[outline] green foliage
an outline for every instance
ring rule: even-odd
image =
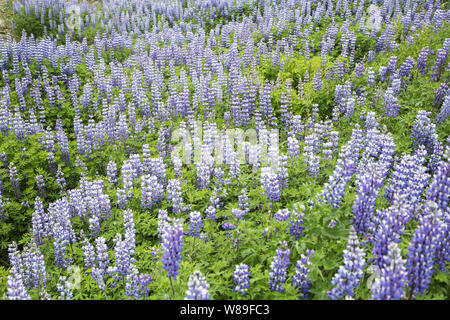
[[[14,22],[14,35],[19,39],[22,35],[25,30],[27,35],[31,35],[32,33],[35,37],[39,37],[44,35],[44,26],[39,19],[36,18],[35,15],[26,15],[24,7],[21,14],[14,14],[13,18]]]

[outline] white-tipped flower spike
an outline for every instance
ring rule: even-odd
[[[194,271],[194,273],[189,277],[188,286],[188,290],[186,291],[186,295],[185,300],[208,300],[210,299],[208,289],[209,291],[209,284],[208,284],[200,271]]]
[[[365,264],[364,256],[365,256],[364,250],[360,248],[358,237],[355,229],[351,226],[347,247],[344,251],[344,259],[343,264],[332,279],[332,283],[334,286],[332,290],[328,292],[328,295],[331,299],[336,300],[343,298],[353,298],[354,294],[354,290],[358,285],[364,274],[363,271]]]

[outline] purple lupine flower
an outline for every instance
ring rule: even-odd
[[[388,74],[388,68],[385,66],[380,66],[379,69],[379,77],[381,81],[381,82],[385,82],[386,78]]]
[[[392,90],[392,94],[395,96],[398,96],[400,92],[401,88],[401,79],[399,78],[395,78],[391,80],[393,81],[392,82],[390,88]]]
[[[40,287],[45,288],[47,281],[47,273],[45,268],[45,264],[44,257],[34,241],[31,241],[24,249],[22,253],[23,277],[23,282],[26,288],[33,288],[39,290]]]
[[[299,145],[299,144],[298,140],[294,137],[288,137],[287,142],[287,150],[288,154],[291,159],[296,160],[300,154]]]
[[[328,141],[328,142],[323,143],[322,148],[322,155],[323,153],[322,161],[325,162],[332,160],[333,156],[333,146],[332,142]]]
[[[436,55],[436,59],[435,63],[432,68],[431,68],[433,72],[431,76],[432,80],[435,81],[439,81],[441,73],[442,67],[443,67],[448,56],[448,50],[443,49],[445,48],[441,48],[437,50]]]
[[[56,137],[59,145],[62,156],[62,158],[66,165],[69,166],[70,164],[70,154],[69,143],[67,135],[62,130],[58,130],[56,133]]]
[[[241,174],[241,170],[237,152],[233,152],[231,153],[230,162],[230,169],[229,174],[231,178],[230,180],[233,179],[237,179]]]
[[[280,209],[276,214],[275,212],[274,217],[277,221],[281,222],[286,221],[289,219],[291,213],[290,213],[289,209]]]
[[[345,296],[346,299],[354,297],[354,290],[358,285],[363,276],[363,272],[365,265],[364,255],[365,256],[364,250],[360,248],[360,246],[356,231],[352,225],[351,228],[348,243],[343,255],[343,263],[333,278],[331,283],[335,286],[328,293],[329,297],[334,300],[338,300]]]
[[[43,241],[51,236],[51,232],[50,217],[45,213],[41,199],[38,197],[36,197],[34,205],[34,210],[32,216],[32,231],[35,242],[39,245],[43,243]]]
[[[222,224],[222,228],[225,230],[230,230],[234,229],[234,225],[232,223],[228,222],[225,222]]]
[[[159,183],[157,177],[153,175],[145,175],[141,177],[141,207],[147,209],[151,209],[153,205],[160,202],[164,197],[164,189],[163,185]]]
[[[44,149],[45,151],[54,153],[55,152],[54,139],[54,135],[53,130],[52,132],[49,126],[45,132]]]
[[[216,210],[214,206],[208,206],[205,210],[205,219],[210,220],[216,220]]]
[[[117,184],[117,167],[115,162],[111,160],[110,160],[107,167],[107,174],[108,180],[110,184]]]
[[[404,296],[406,284],[406,279],[407,275],[405,265],[406,260],[402,259],[401,252],[396,242],[391,242],[388,247],[386,262],[380,270],[379,268],[378,274],[374,281],[371,290],[372,294],[371,300],[401,300]]]
[[[197,186],[199,190],[205,189],[209,189],[212,170],[212,168],[210,164],[204,161],[203,161],[197,164]]]
[[[429,286],[430,282],[435,270],[434,267],[438,247],[439,248],[445,234],[446,225],[442,218],[442,212],[435,202],[428,201],[425,204],[419,220],[419,224],[411,240],[407,255],[407,278],[410,291],[410,297],[414,298],[425,293]]]
[[[356,168],[362,146],[363,137],[362,130],[358,127],[352,131],[352,136],[347,144],[343,146],[339,154],[339,157],[334,172],[329,178],[328,182],[325,184],[322,192],[317,196],[321,203],[331,204],[332,208],[337,208],[341,206],[344,198],[345,190]]]
[[[332,149],[331,149],[333,153],[337,153],[338,152],[339,140],[339,132],[337,131],[332,131],[330,132],[329,141],[331,144]]]
[[[368,69],[367,81],[367,85],[370,87],[373,87],[375,84],[375,72],[370,66]]]
[[[157,222],[158,226],[157,230],[158,232],[158,237],[162,239],[163,231],[166,224],[170,223],[171,219],[172,218],[169,218],[167,210],[163,209],[159,209],[158,212]]]
[[[21,273],[18,271],[13,267],[10,272],[12,273],[8,276],[7,285],[7,292],[6,294],[9,300],[31,300],[31,298],[25,287],[23,282]]]
[[[214,167],[213,175],[216,180],[216,188],[220,191],[224,184],[223,176],[225,175],[224,171],[220,168],[216,167],[215,169]]]
[[[391,56],[388,62],[387,71],[391,76],[396,72],[396,65],[398,60],[397,56],[393,55],[395,56]]]
[[[405,62],[401,65],[399,69],[399,73],[400,77],[405,78],[409,78],[410,74],[415,63],[414,59],[410,56],[406,58]]]
[[[290,81],[288,80],[285,85],[284,89],[281,94],[280,101],[280,107],[281,121],[287,132],[289,129],[290,120],[292,117],[292,96],[290,91],[292,90],[291,87]]]
[[[417,67],[420,72],[421,75],[423,76],[426,72],[426,66],[428,58],[428,57],[432,52],[428,47],[424,47],[419,54],[417,62]]]
[[[364,65],[363,63],[357,63],[355,69],[355,77],[358,78],[362,77],[364,73],[365,70]]]
[[[22,257],[19,250],[16,242],[14,242],[8,245],[8,255],[10,262],[11,267],[15,269],[18,273],[22,274],[24,269],[23,264]]]
[[[6,203],[3,201],[1,191],[1,181],[0,183],[0,219],[3,223],[5,220],[5,216],[4,211]]]
[[[449,187],[450,181],[450,175],[448,174],[450,170],[450,165],[448,161],[446,161],[443,159],[439,164],[438,168],[433,176],[429,186],[427,190],[427,200],[436,202],[441,210],[443,210],[444,213],[449,211],[449,207],[448,205],[450,201],[450,194],[445,190]],[[450,157],[450,145],[448,145],[446,149],[445,156],[446,160]]]
[[[322,74],[320,69],[319,68],[314,76],[313,81],[313,87],[316,92],[321,90],[322,86]]]
[[[440,161],[437,169],[433,177],[427,190],[427,201],[431,201],[435,202],[443,213],[443,218],[446,223],[446,227],[445,234],[439,247],[437,250],[437,263],[441,271],[444,272],[446,264],[450,259],[450,209],[449,205],[450,201],[450,196],[448,191],[450,188],[450,163],[448,160],[450,157],[450,147],[447,147],[446,154],[447,161]]]
[[[435,97],[433,103],[434,101],[434,107],[435,107],[442,103],[442,102],[447,94],[448,93],[450,93],[450,91],[448,85],[444,83],[441,83],[439,88],[436,91]]]
[[[58,169],[56,175],[56,181],[59,188],[60,189],[59,194],[62,195],[64,194],[66,187],[66,180],[65,180],[63,171],[61,170],[61,166],[58,166]]]
[[[201,230],[203,226],[203,222],[202,218],[201,213],[197,211],[194,211],[190,213],[189,218],[190,222],[188,235],[191,236],[199,238]]]
[[[115,245],[114,250],[114,254],[116,263],[116,267],[115,271],[116,271],[118,275],[125,277],[128,275],[132,261],[130,254],[129,245],[126,240],[122,240],[122,236],[118,233],[114,239]]]
[[[286,248],[288,243],[284,240],[283,246],[287,249],[277,248],[275,256],[271,264],[271,267],[269,275],[269,286],[272,291],[277,291],[283,293],[285,290],[283,286],[287,278],[287,273],[290,262],[289,259],[291,253],[290,249]]]
[[[176,179],[169,179],[167,187],[167,191],[168,201],[172,203],[173,212],[174,214],[178,214],[183,212],[185,208],[183,204],[181,185],[180,181]]]
[[[55,221],[52,226],[52,231],[54,240],[53,245],[54,243],[54,250],[55,262],[56,266],[62,268],[63,270],[67,268],[71,263],[70,259],[66,257],[66,247],[70,242],[66,232],[63,225],[59,222]]]
[[[265,85],[261,87],[260,96],[260,103],[261,113],[264,120],[268,121],[272,121],[273,115],[273,110],[270,97],[271,95],[272,87],[270,83],[269,83],[267,79],[264,84]]]
[[[54,152],[48,152],[47,157],[47,159],[49,170],[52,174],[56,174],[57,167],[56,166],[55,156]]]
[[[134,171],[133,168],[132,164],[129,160],[125,160],[123,164],[122,169],[122,178],[124,191],[127,193],[133,188]]]
[[[357,193],[355,201],[353,205],[353,217],[351,221],[359,235],[365,235],[372,230],[372,222],[371,218],[373,214],[380,189],[383,185],[384,179],[390,167],[385,165],[385,163],[376,163],[372,161],[366,165],[364,172],[361,172],[357,177],[356,185],[357,189]]]
[[[151,159],[151,154],[150,149],[148,144],[143,144],[143,158],[142,165],[143,173],[146,174],[150,174],[151,172],[151,164],[152,166]]]
[[[69,282],[65,276],[60,276],[59,278],[59,282],[57,285],[57,290],[60,294],[58,297],[59,300],[71,300],[73,297],[72,290],[72,286],[71,282]]]
[[[184,235],[183,230],[183,226],[181,222],[177,219],[172,219],[172,224],[166,224],[163,229],[162,240],[162,248],[163,254],[161,258],[163,264],[163,268],[167,271],[167,276],[176,280],[178,274],[179,266],[181,259],[181,253],[183,246]]]
[[[307,163],[309,172],[312,177],[316,178],[319,172],[319,167],[320,157],[316,154],[319,147],[319,138],[316,133],[311,133],[313,134],[307,135],[305,138],[304,155],[304,162]]]
[[[129,158],[130,163],[131,163],[133,174],[133,179],[139,178],[142,174],[143,168],[142,170],[142,165],[139,154],[131,154]]]
[[[281,187],[280,186],[280,182],[277,174],[273,172],[271,168],[269,167],[265,167],[261,169],[261,184],[266,195],[268,200],[271,202],[274,201],[276,202],[280,200],[280,192]]]
[[[354,98],[350,98],[346,100],[345,111],[343,116],[347,118],[351,118],[353,116],[355,103],[355,99]]]
[[[116,135],[124,144],[128,138],[130,133],[129,132],[126,116],[126,114],[125,113],[121,113],[117,122],[116,131]]]
[[[310,266],[312,264],[310,259],[314,254],[314,250],[307,249],[306,254],[307,255],[301,254],[300,260],[297,261],[295,269],[295,273],[292,279],[293,284],[295,288],[300,295],[302,300],[308,298],[309,290],[311,286],[311,282],[309,278]]]
[[[170,136],[170,133],[167,127],[160,127],[158,133],[158,139],[156,143],[156,148],[158,151],[159,155],[161,159],[165,159],[167,156],[167,151],[166,153],[167,146],[167,142]]]
[[[399,112],[400,106],[397,101],[397,99],[395,96],[392,88],[388,88],[385,92],[384,96],[383,97],[383,101],[385,108],[385,110],[384,115],[390,117],[397,117]]]
[[[95,241],[96,253],[97,253],[96,258],[96,267],[91,271],[91,275],[98,284],[100,288],[104,287],[104,277],[109,266],[109,256],[107,250],[108,249],[104,238],[99,236]]]
[[[208,290],[209,290],[209,284],[208,284],[200,271],[194,271],[194,273],[189,277],[188,284],[188,290],[186,291],[186,295],[185,300],[209,300],[210,298]]]
[[[17,169],[12,161],[9,165],[9,171],[10,181],[12,186],[15,193],[16,198],[19,198],[20,196],[20,182],[18,176]]]
[[[172,162],[174,167],[175,175],[176,178],[180,178],[182,174],[182,163],[181,159],[177,156],[176,155],[172,155]]]
[[[12,130],[15,134],[18,140],[24,140],[26,136],[25,125],[25,123],[22,118],[19,110],[16,108],[14,116],[11,120],[12,124],[11,123]]]
[[[88,220],[89,224],[89,228],[91,236],[95,237],[96,236],[100,233],[101,222],[101,218],[96,210],[91,213],[91,215]]]
[[[303,230],[305,229],[304,224],[304,217],[303,210],[306,208],[302,205],[295,208],[290,216],[290,225],[289,230],[290,234],[294,237],[295,240],[298,240],[302,235],[303,237]]]
[[[387,186],[385,189],[385,197],[391,204],[396,194],[406,196],[404,200],[410,204],[413,211],[415,206],[419,204],[421,196],[428,182],[430,176],[427,172],[426,174],[427,168],[422,165],[425,161],[425,157],[427,153],[422,145],[413,155],[404,155],[395,165]]]
[[[413,125],[411,136],[414,140],[413,146],[415,150],[421,145],[425,146],[428,154],[432,154],[435,145],[439,144],[438,137],[436,133],[436,128],[435,124],[433,124],[429,118],[432,112],[427,112],[423,110],[419,110]]]
[[[373,244],[372,253],[374,257],[369,260],[374,263],[380,270],[386,264],[386,260],[388,249],[388,245],[392,242],[400,243],[400,238],[405,231],[405,227],[411,218],[411,204],[405,201],[406,195],[395,195],[393,204],[387,209],[377,211],[374,218],[372,235],[370,240]]]
[[[123,189],[117,188],[116,194],[117,198],[117,204],[120,209],[126,209],[128,205],[128,203],[131,198],[131,192],[128,192]]]
[[[39,196],[42,198],[46,198],[45,182],[44,179],[42,175],[38,175],[37,177],[36,175],[36,181],[39,192]]]
[[[22,201],[20,204],[20,205],[22,208],[26,208],[26,209],[30,208],[30,205],[28,201]]]
[[[239,292],[243,295],[245,295],[249,287],[250,273],[250,267],[247,265],[242,263],[240,264],[235,266],[234,272],[233,275],[233,279],[237,284],[233,287],[233,292]]]
[[[247,193],[246,194],[246,189],[243,189],[238,197],[238,201],[239,207],[240,209],[245,211],[247,214],[249,210],[249,204],[248,200],[249,200]]]
[[[152,256],[152,261],[157,261],[157,258],[160,252],[160,249],[159,248],[155,248],[154,245],[151,249],[153,250],[150,253],[151,258]]]
[[[441,109],[438,115],[436,116],[435,121],[439,124],[445,123],[446,120],[450,114],[450,94],[447,94],[441,107]]]
[[[125,295],[131,297],[135,300],[148,296],[149,289],[149,285],[151,281],[150,275],[146,274],[139,274],[138,270],[137,270],[136,266],[132,265],[130,273],[127,275],[126,280],[125,291]]]
[[[85,269],[92,269],[95,265],[95,260],[96,258],[94,246],[86,239],[85,242],[86,243],[82,246],[84,259]]]
[[[238,222],[242,220],[244,220],[244,218],[247,212],[244,210],[236,208],[232,208],[234,209],[231,209],[231,214],[235,217]]]
[[[7,156],[5,152],[1,152],[3,153],[0,153],[0,160],[2,164],[5,169],[8,168],[8,161]]]
[[[328,228],[332,229],[335,228],[338,222],[336,220],[332,219],[331,220],[329,224],[328,223]]]

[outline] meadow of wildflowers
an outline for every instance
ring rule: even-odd
[[[105,0],[101,1],[51,0],[7,0],[2,7],[8,32],[0,42],[0,300],[154,299],[201,300],[235,299],[340,299],[381,300],[448,299],[450,251],[450,7],[446,0]]]

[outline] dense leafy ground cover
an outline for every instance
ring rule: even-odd
[[[448,1],[390,0],[183,0],[179,1],[121,0],[81,3],[58,0],[8,0],[3,9],[12,18],[8,26],[12,33],[0,42],[0,298],[15,299],[448,299],[449,274],[450,96],[449,83],[450,15]]]

